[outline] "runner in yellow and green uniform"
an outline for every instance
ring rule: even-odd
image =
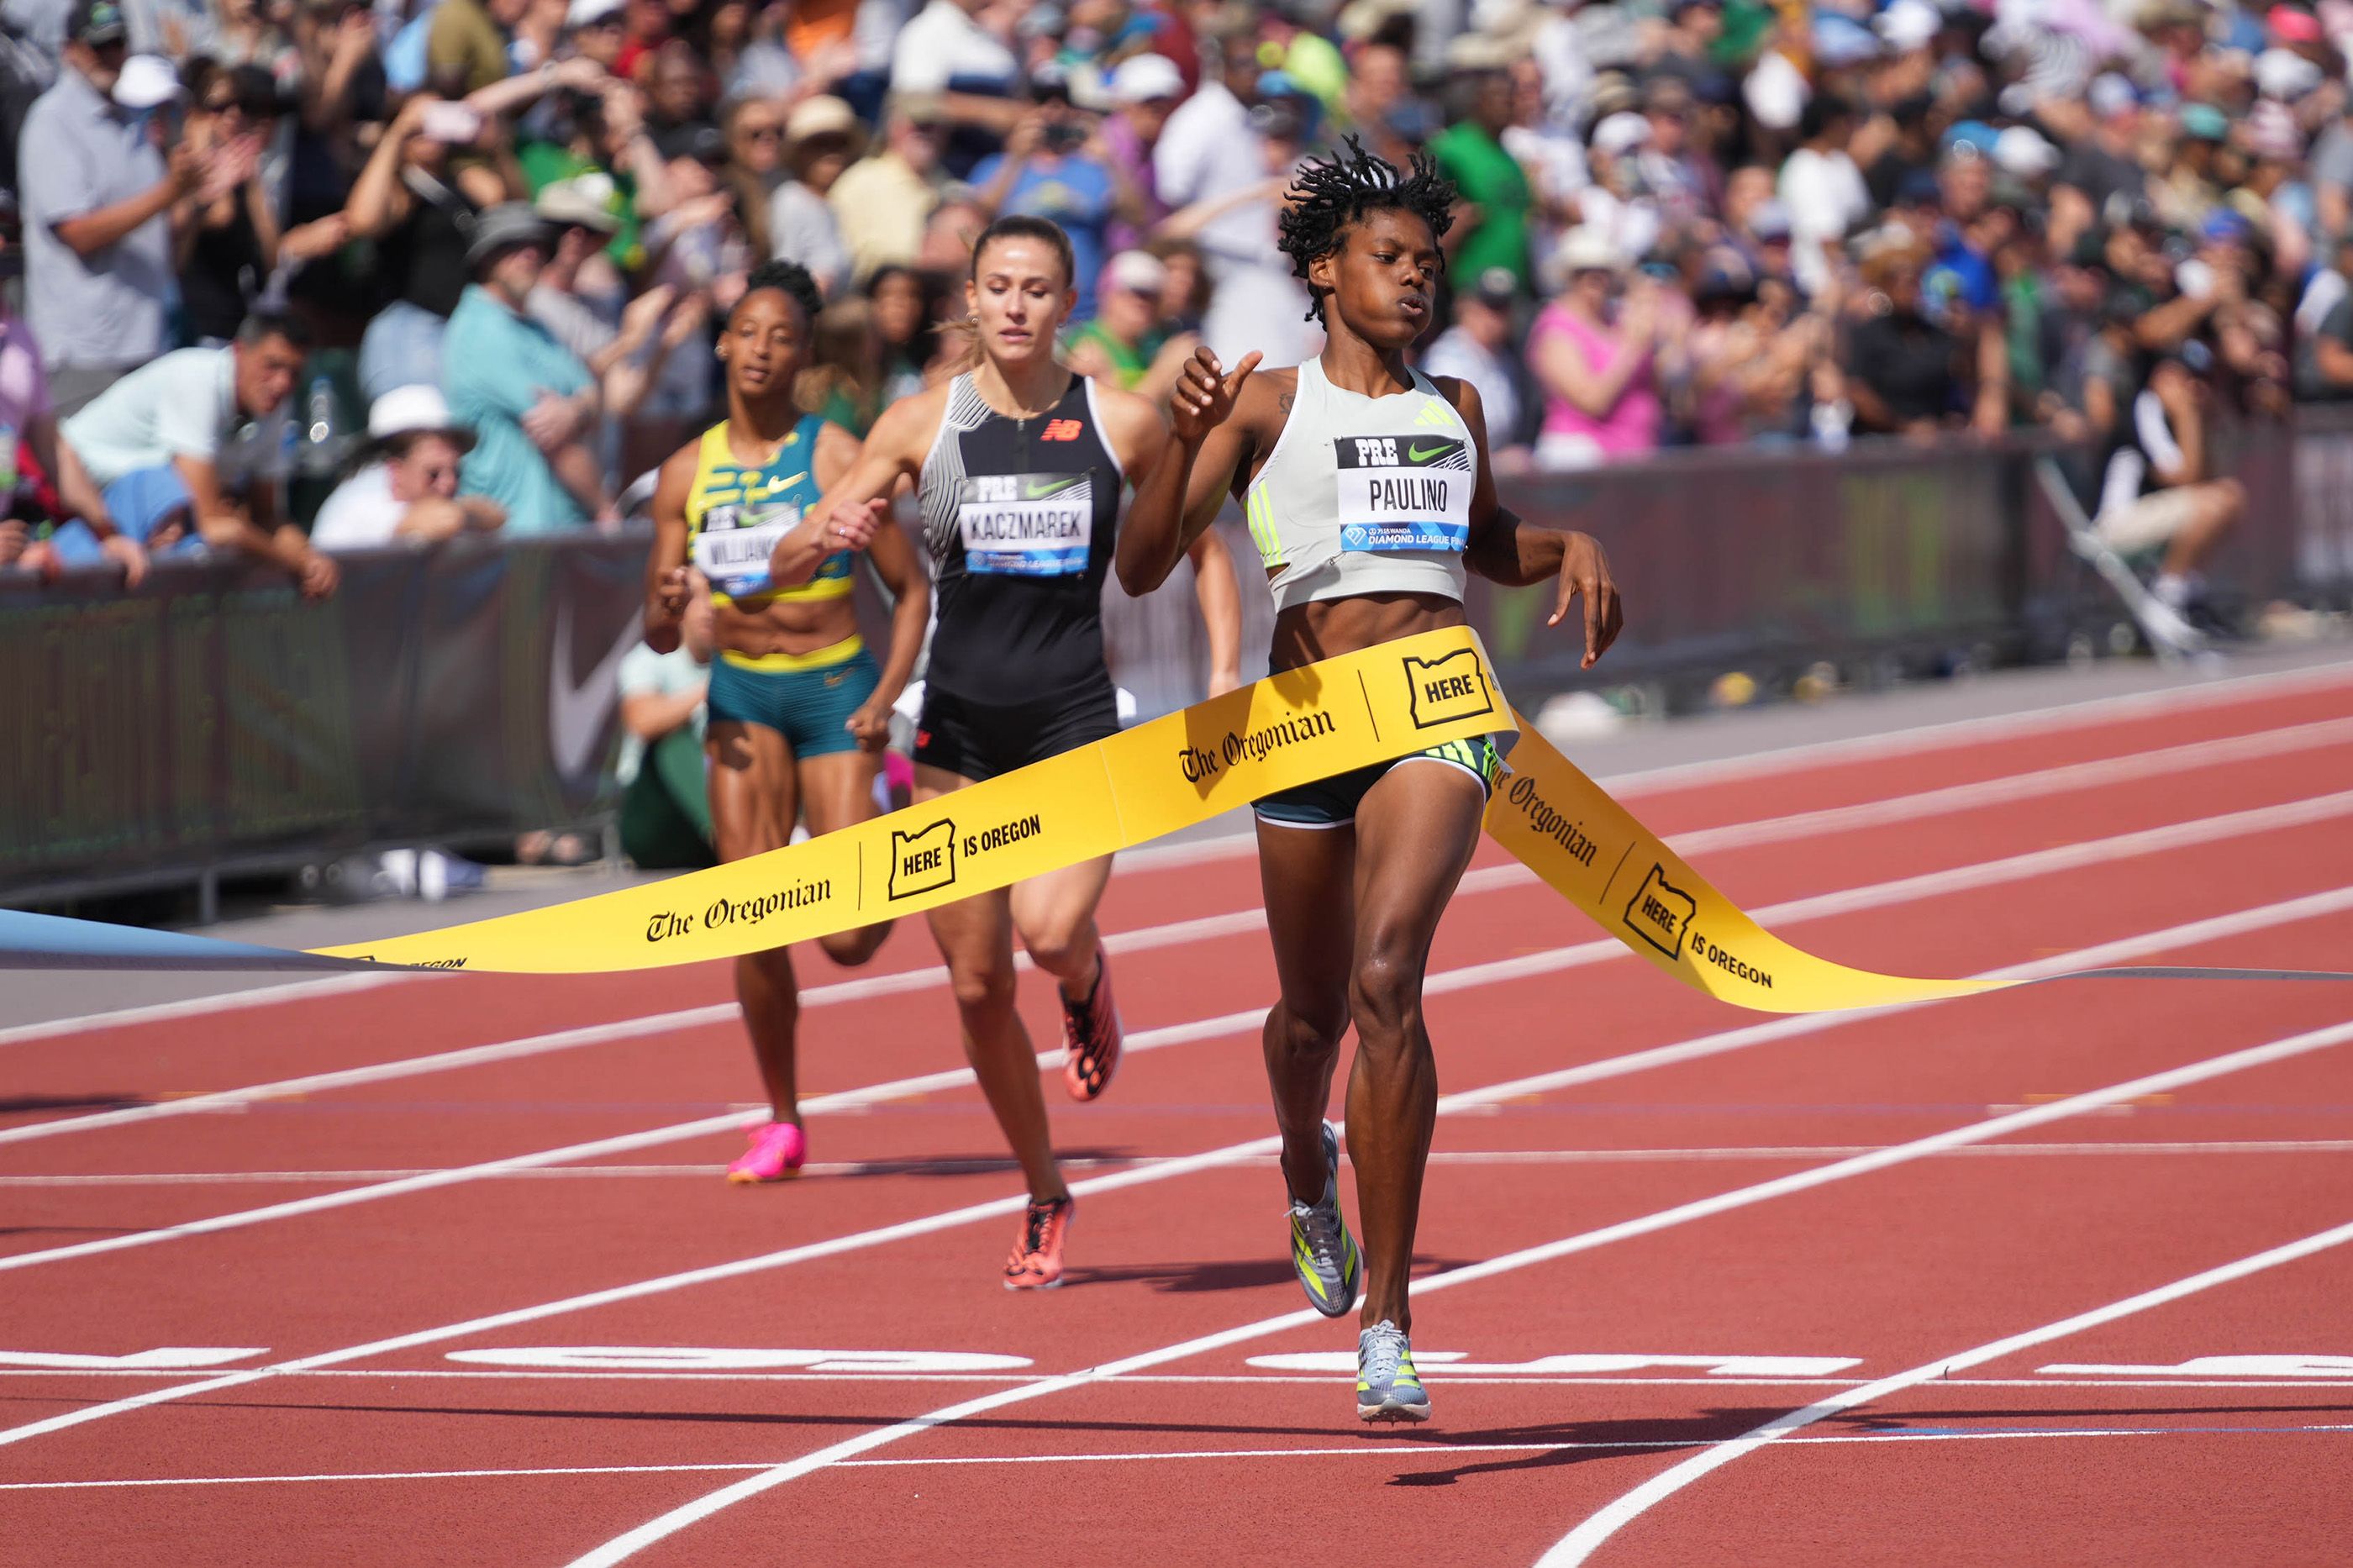
[[[793,384],[807,361],[820,296],[806,270],[789,262],[769,262],[753,272],[717,348],[726,374],[729,416],[664,463],[653,504],[657,535],[649,570],[646,640],[659,651],[674,648],[696,572],[711,582],[718,647],[709,684],[707,747],[715,847],[723,862],[783,847],[801,815],[817,836],[874,816],[873,783],[892,710],[920,652],[928,616],[929,584],[908,541],[894,530],[881,530],[866,552],[894,602],[891,647],[879,668],[856,630],[851,552],[828,553],[805,583],[780,584],[770,578],[770,552],[821,493],[855,463],[859,443],[843,428],[796,409]],[[735,984],[770,1104],[771,1118],[751,1131],[751,1147],[727,1172],[730,1182],[767,1182],[796,1174],[807,1157],[796,1082],[797,984],[787,951],[780,947],[737,960]],[[888,934],[888,923],[820,938],[828,956],[847,966],[866,962]]]

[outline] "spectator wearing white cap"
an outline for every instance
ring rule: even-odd
[[[456,423],[438,387],[421,384],[396,389],[376,401],[369,415],[367,445],[363,448],[358,468],[327,498],[311,529],[311,543],[318,549],[338,551],[379,547],[398,541],[419,545],[438,543],[466,531],[491,532],[505,524],[505,510],[488,497],[458,495],[461,459],[474,446],[473,433]]]
[[[627,0],[571,0],[564,18],[570,46],[575,56],[588,58],[609,72],[616,70],[627,37],[624,19]]]
[[[1592,184],[1577,197],[1582,230],[1604,240],[1620,255],[1631,257],[1647,254],[1662,229],[1659,204],[1642,178],[1641,155],[1651,141],[1650,120],[1641,113],[1624,110],[1606,116],[1595,124],[1589,138],[1588,154]]]
[[[1901,55],[1926,49],[1934,43],[1943,27],[1942,13],[1928,0],[1894,0],[1873,19],[1872,25],[1890,52]]]
[[[554,235],[554,250],[528,300],[528,312],[586,364],[601,387],[603,416],[608,421],[626,421],[635,415],[671,355],[702,329],[708,318],[708,300],[700,290],[682,296],[670,285],[657,283],[628,301],[616,321],[583,295],[583,276],[616,234],[618,223],[595,186],[586,180],[553,184],[542,191],[532,207]]]
[[[173,223],[175,205],[198,190],[208,174],[204,159],[185,142],[164,153],[148,132],[144,113],[177,91],[168,66],[161,73],[170,85],[157,97],[153,71],[127,72],[129,25],[119,0],[77,0],[67,18],[62,66],[54,83],[29,107],[17,135],[17,175],[26,255],[26,316],[43,351],[54,400],[62,415],[75,412],[128,371],[154,359],[166,349],[166,309],[174,292]]]
[[[1167,268],[1159,258],[1144,250],[1127,250],[1115,255],[1105,268],[1099,290],[1097,317],[1070,334],[1066,357],[1071,370],[1159,404],[1165,401],[1199,340],[1190,333],[1171,334],[1162,327],[1161,307],[1167,282]]]
[[[1186,94],[1182,73],[1173,61],[1159,54],[1144,54],[1124,60],[1112,74],[1107,87],[1113,109],[1103,122],[1102,136],[1111,164],[1127,178],[1143,198],[1144,226],[1157,222],[1168,210],[1159,196],[1153,164],[1154,152],[1169,118]],[[1114,225],[1111,241],[1116,246],[1134,245],[1139,237],[1131,226]]]
[[[828,201],[850,257],[853,277],[862,281],[887,266],[914,266],[921,252],[925,225],[938,204],[946,181],[941,163],[944,127],[929,107],[919,100],[895,103],[884,120],[884,146],[845,169],[828,195]]]
[[[785,125],[785,163],[789,177],[779,184],[770,198],[768,226],[772,258],[797,262],[809,272],[828,300],[840,294],[851,280],[852,257],[827,197],[864,148],[865,132],[850,105],[838,97],[821,95],[806,99],[793,110]]]

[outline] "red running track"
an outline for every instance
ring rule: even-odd
[[[1254,1033],[1271,983],[1249,857],[1217,851],[1124,869],[1106,906],[1134,1053],[1105,1102],[1054,1111],[1082,1197],[1068,1289],[1015,1299],[994,1282],[1018,1198],[985,1110],[955,1062],[952,1008],[916,930],[855,977],[807,961],[814,1174],[750,1192],[718,1181],[752,1078],[720,966],[564,982],[443,976],[0,1041],[0,1563],[1793,1563],[2341,1562],[2353,1391],[2353,994],[2329,985],[2113,982],[2041,987],[1862,1017],[1757,1018],[1683,992],[1607,944],[1516,870],[1485,856],[1439,940],[1429,1011],[1446,1089],[1422,1226],[1416,1342],[1438,1415],[1411,1432],[1362,1430],[1350,1407],[1353,1327],[1313,1319],[1290,1277]],[[2353,967],[2353,682],[2322,679],[1683,773],[1642,786],[1636,804],[1732,894],[1802,944],[1851,963],[1926,974],[2114,962]]]

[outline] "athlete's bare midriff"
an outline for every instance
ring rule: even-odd
[[[1270,658],[1271,671],[1280,672],[1431,630],[1464,625],[1463,605],[1453,600],[1424,593],[1364,595],[1310,602],[1280,612],[1275,622]]]
[[[858,632],[853,595],[812,601],[761,600],[714,604],[714,635],[720,649],[747,656],[812,653],[840,643]]]

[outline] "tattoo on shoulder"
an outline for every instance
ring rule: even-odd
[[[1286,415],[1292,410],[1296,394],[1291,391],[1285,391],[1278,394],[1278,406]]]

